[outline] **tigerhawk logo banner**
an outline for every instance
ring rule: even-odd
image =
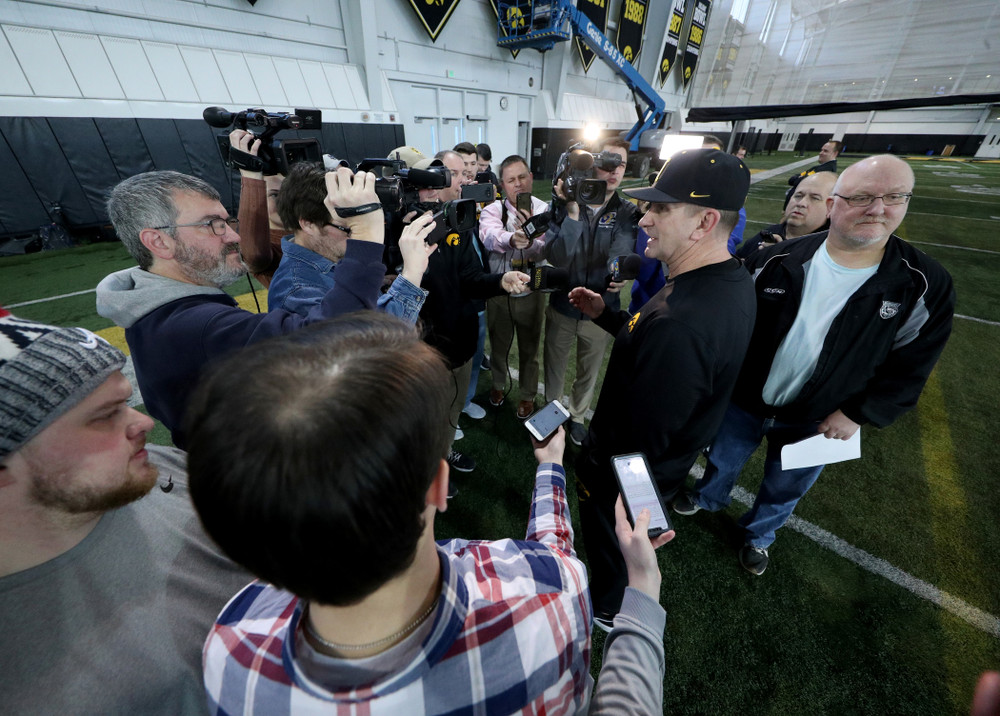
[[[607,9],[608,0],[578,0],[577,9],[585,15],[603,34],[607,34]],[[595,53],[591,50],[577,37],[574,41],[579,52],[585,71],[588,71],[595,57]]]
[[[460,0],[409,0],[417,15],[433,42],[441,32]]]
[[[490,0],[490,5],[498,21],[498,28],[504,37],[509,36],[510,32],[511,23],[519,23],[523,15],[519,9],[514,5],[505,5],[505,16],[501,22],[500,17],[497,0]],[[520,50],[516,49],[510,49],[512,57],[516,58]]]
[[[658,71],[659,81],[661,88],[665,83],[666,79],[675,62],[680,42],[680,35],[687,10],[692,9],[694,5],[693,0],[674,0],[671,12],[664,45]]]
[[[619,13],[616,46],[624,58],[634,66],[642,47],[647,10],[647,0],[623,0]]]
[[[683,87],[686,89],[694,74],[704,40],[704,36],[711,7],[711,0],[695,0],[695,5],[682,62],[683,76]]]

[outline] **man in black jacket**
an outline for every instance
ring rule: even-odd
[[[837,158],[843,146],[840,141],[829,141],[822,145],[818,157],[820,163],[788,178],[789,188],[786,192],[783,209],[787,206],[799,183],[808,176],[824,172],[837,172]]]
[[[704,477],[674,502],[674,510],[681,514],[724,509],[730,502],[729,492],[748,458],[767,435],[768,445],[764,479],[752,508],[740,520],[747,537],[740,554],[741,565],[754,574],[763,573],[769,561],[768,548],[800,499],[817,479],[824,465],[782,470],[781,447],[817,434],[846,441],[866,422],[884,428],[914,406],[950,334],[955,296],[950,275],[938,263],[892,234],[904,218],[915,180],[911,168],[900,159],[885,155],[868,158],[844,170],[828,201],[830,230],[759,250],[747,263],[756,283],[757,317],[751,342],[730,406],[712,446]]]

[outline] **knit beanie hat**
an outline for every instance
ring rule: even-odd
[[[0,307],[0,462],[18,449],[67,411],[76,405],[103,383],[113,372],[122,368],[125,362],[124,355],[102,338],[82,328],[62,328],[16,318]]]

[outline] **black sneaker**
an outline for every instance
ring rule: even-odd
[[[679,514],[687,516],[692,515],[703,509],[695,500],[693,494],[685,490],[680,493],[673,501],[671,505],[672,510]]]
[[[476,463],[472,458],[452,449],[446,459],[452,469],[466,473],[471,472],[476,468]]]
[[[569,426],[569,436],[572,443],[577,446],[581,446],[583,441],[586,437],[587,433],[586,427],[581,422],[570,421]]]
[[[768,565],[769,560],[768,549],[756,547],[750,544],[746,544],[741,549],[739,555],[739,559],[742,566],[748,571],[756,575],[760,575],[764,573]]]
[[[447,496],[449,500],[453,498],[459,494],[459,490],[455,484],[455,483],[449,480]]]

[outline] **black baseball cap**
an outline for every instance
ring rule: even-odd
[[[750,185],[750,173],[744,162],[733,155],[714,149],[698,148],[679,151],[671,156],[664,164],[651,187],[624,190],[625,194],[636,199],[657,203],[686,203],[724,210],[738,211],[744,205]]]

